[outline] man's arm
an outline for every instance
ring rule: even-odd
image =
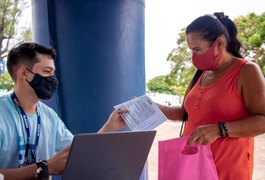
[[[37,168],[36,164],[32,164],[21,168],[7,169],[0,169],[0,174],[1,172],[4,176],[4,179],[7,180],[14,180],[21,179],[19,180],[30,179],[35,179]],[[68,156],[70,148],[70,145],[59,152],[50,159],[48,161],[48,165],[49,175],[59,175],[63,173]]]
[[[13,180],[22,179],[20,180],[27,179],[35,179],[37,168],[36,164],[31,165],[20,168],[8,169],[0,169],[0,173],[4,174],[4,179],[7,180]],[[49,174],[52,175],[59,175],[63,173],[68,156],[70,148],[70,145],[59,152],[50,159],[48,160],[48,164]],[[125,122],[120,115],[121,113],[125,113],[129,111],[126,110],[114,110],[110,116],[109,116],[108,120],[102,127],[98,132],[101,133],[106,132],[110,132],[115,131],[125,126]]]
[[[37,166],[34,164],[20,168],[8,169],[0,169],[0,174],[1,172],[4,176],[4,179],[7,180],[14,180],[21,179],[21,180],[28,179],[26,180],[31,179],[35,179],[36,172],[37,170]]]

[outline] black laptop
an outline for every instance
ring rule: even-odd
[[[62,178],[64,180],[75,180],[73,179],[82,180],[139,180],[141,173],[146,161],[156,133],[155,129],[149,131],[138,131],[103,133],[83,134],[75,135],[72,144],[66,165]]]

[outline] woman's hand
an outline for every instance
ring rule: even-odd
[[[196,129],[191,135],[188,141],[188,144],[191,145],[196,144],[200,144],[205,145],[210,144],[216,140],[216,139],[220,137],[220,131],[218,123],[217,124],[213,124],[201,126]]]

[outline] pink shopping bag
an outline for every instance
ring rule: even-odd
[[[187,143],[189,136],[184,137],[172,139],[159,142],[158,171],[158,180],[218,180],[217,170],[214,162],[211,150],[210,145],[204,145],[188,146]]]

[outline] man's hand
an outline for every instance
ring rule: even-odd
[[[108,120],[99,131],[100,132],[110,132],[115,131],[124,127],[126,124],[124,120],[121,116],[122,113],[126,113],[129,111],[125,109],[120,109],[118,110],[114,110],[109,117]]]
[[[70,149],[70,147],[72,146],[67,146],[67,147],[63,149],[55,155],[50,159],[48,160],[48,164],[49,174],[52,175],[59,175],[63,173],[66,163],[69,153]]]

